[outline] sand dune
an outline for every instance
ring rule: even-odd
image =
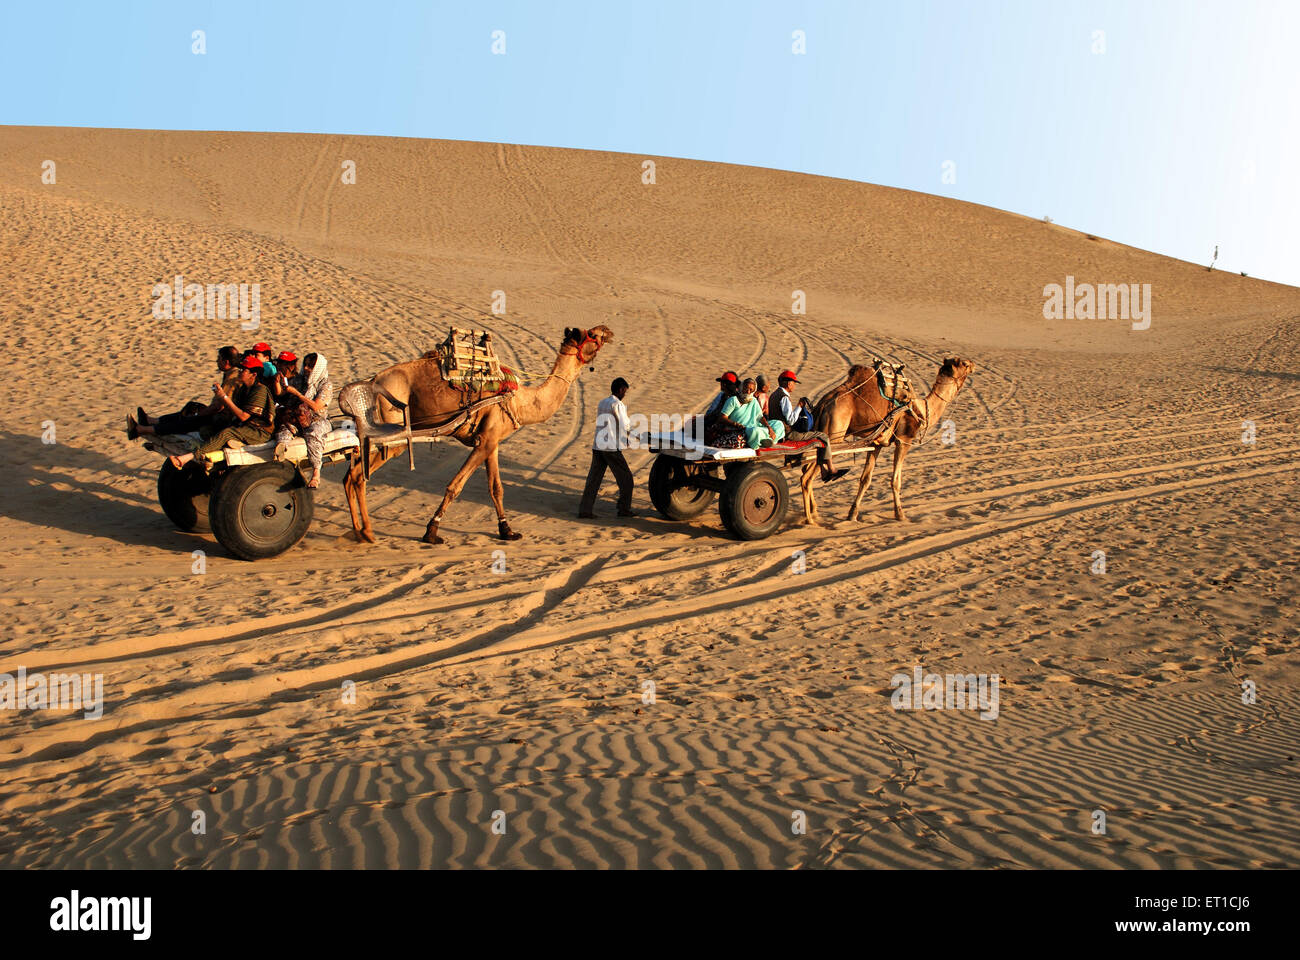
[[[1185,264],[1058,226],[947,199],[788,173],[656,157],[656,184],[641,184],[641,157],[501,145],[315,136],[0,128],[0,267],[8,487],[0,514],[0,597],[10,628],[0,640],[0,670],[102,672],[108,706],[99,720],[61,712],[5,712],[0,759],[0,864],[17,866],[358,867],[499,866],[658,867],[1295,867],[1300,849],[1295,628],[1300,290]],[[250,565],[226,557],[213,539],[174,531],[155,502],[156,457],[123,440],[121,418],[138,403],[157,411],[204,392],[215,347],[250,340],[234,320],[154,320],[150,290],[180,273],[195,282],[260,283],[263,340],[328,354],[340,384],[419,354],[455,324],[488,325],[509,362],[531,376],[549,369],[564,326],[608,324],[617,336],[551,419],[502,446],[507,508],[524,541],[501,544],[482,476],[474,477],[445,522],[446,548],[416,542],[463,452],[435,446],[383,469],[370,487],[378,546],[353,543],[336,467],[327,468],[311,534],[284,556]],[[843,521],[854,485],[820,490],[825,529],[789,524],[765,542],[729,541],[714,513],[689,526],[659,520],[643,492],[649,456],[632,453],[641,519],[615,523],[607,487],[596,522],[575,519],[596,405],[614,375],[630,379],[632,411],[677,412],[703,404],[721,367],[770,375],[792,366],[815,395],[873,352],[892,352],[927,386],[945,355],[974,358],[978,370],[951,410],[956,443],[932,440],[910,455],[903,494],[912,522],[894,523],[882,468],[858,524]],[[1152,327],[1135,332],[1127,320],[1043,320],[1043,287],[1069,275],[1083,282],[1152,284]],[[892,709],[890,677],[920,664],[927,672],[1000,675],[1000,715]],[[493,290],[507,292],[506,315],[489,314]],[[808,314],[791,314],[792,290],[806,291]],[[1242,680],[1257,684],[1258,703],[1242,704]],[[358,165],[355,185],[339,181],[345,159]],[[44,160],[56,161],[57,183],[41,184]],[[1107,833],[1093,834],[1093,810],[1106,811]]]

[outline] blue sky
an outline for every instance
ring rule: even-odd
[[[0,124],[344,133],[510,142],[695,158],[794,170],[919,190],[1015,211],[1191,261],[1207,262],[1218,243],[1221,268],[1300,285],[1295,236],[1300,199],[1294,172],[1300,164],[1300,3],[1290,0],[1075,2],[1068,0],[944,0],[893,3],[693,0],[500,2],[195,2],[79,3],[48,1],[4,5],[0,20]],[[190,52],[195,29],[206,31],[206,55]],[[493,30],[505,31],[506,54],[491,53]],[[806,33],[806,54],[791,53],[795,29]],[[955,183],[943,182],[944,162],[954,164]]]

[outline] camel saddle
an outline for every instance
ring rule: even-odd
[[[519,378],[514,372],[501,366],[494,350],[490,332],[451,327],[447,340],[424,355],[426,359],[437,360],[443,381],[467,393],[482,396],[508,392],[519,389]]]
[[[895,407],[905,406],[915,395],[910,381],[904,372],[905,363],[892,364],[880,357],[874,357],[873,362],[877,385],[881,397],[890,400]]]

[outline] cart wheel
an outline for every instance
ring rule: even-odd
[[[649,493],[652,504],[661,515],[671,520],[684,521],[692,519],[700,515],[710,507],[716,498],[716,491],[690,486],[685,464],[680,458],[661,453],[653,463],[649,477]]]
[[[164,512],[177,528],[186,532],[206,532],[210,531],[209,504],[211,488],[210,479],[201,465],[193,462],[188,463],[178,471],[168,459],[163,461],[157,481],[158,498]]]
[[[294,464],[270,462],[231,469],[220,481],[210,506],[212,530],[216,538],[227,551],[240,559],[251,560],[276,556],[301,541],[309,528],[314,510],[313,491],[305,487]]]
[[[728,479],[718,508],[725,527],[738,539],[753,540],[765,538],[777,530],[785,518],[790,497],[787,478],[777,467],[769,463],[758,463],[733,471]]]

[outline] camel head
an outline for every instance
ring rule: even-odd
[[[948,378],[954,381],[958,390],[963,387],[968,377],[972,374],[975,368],[974,362],[960,358],[945,358],[939,374],[940,378]]]
[[[562,345],[561,351],[570,346],[574,347],[580,363],[584,365],[591,363],[601,348],[614,339],[612,332],[605,325],[599,325],[585,331],[579,328],[566,328]]]

